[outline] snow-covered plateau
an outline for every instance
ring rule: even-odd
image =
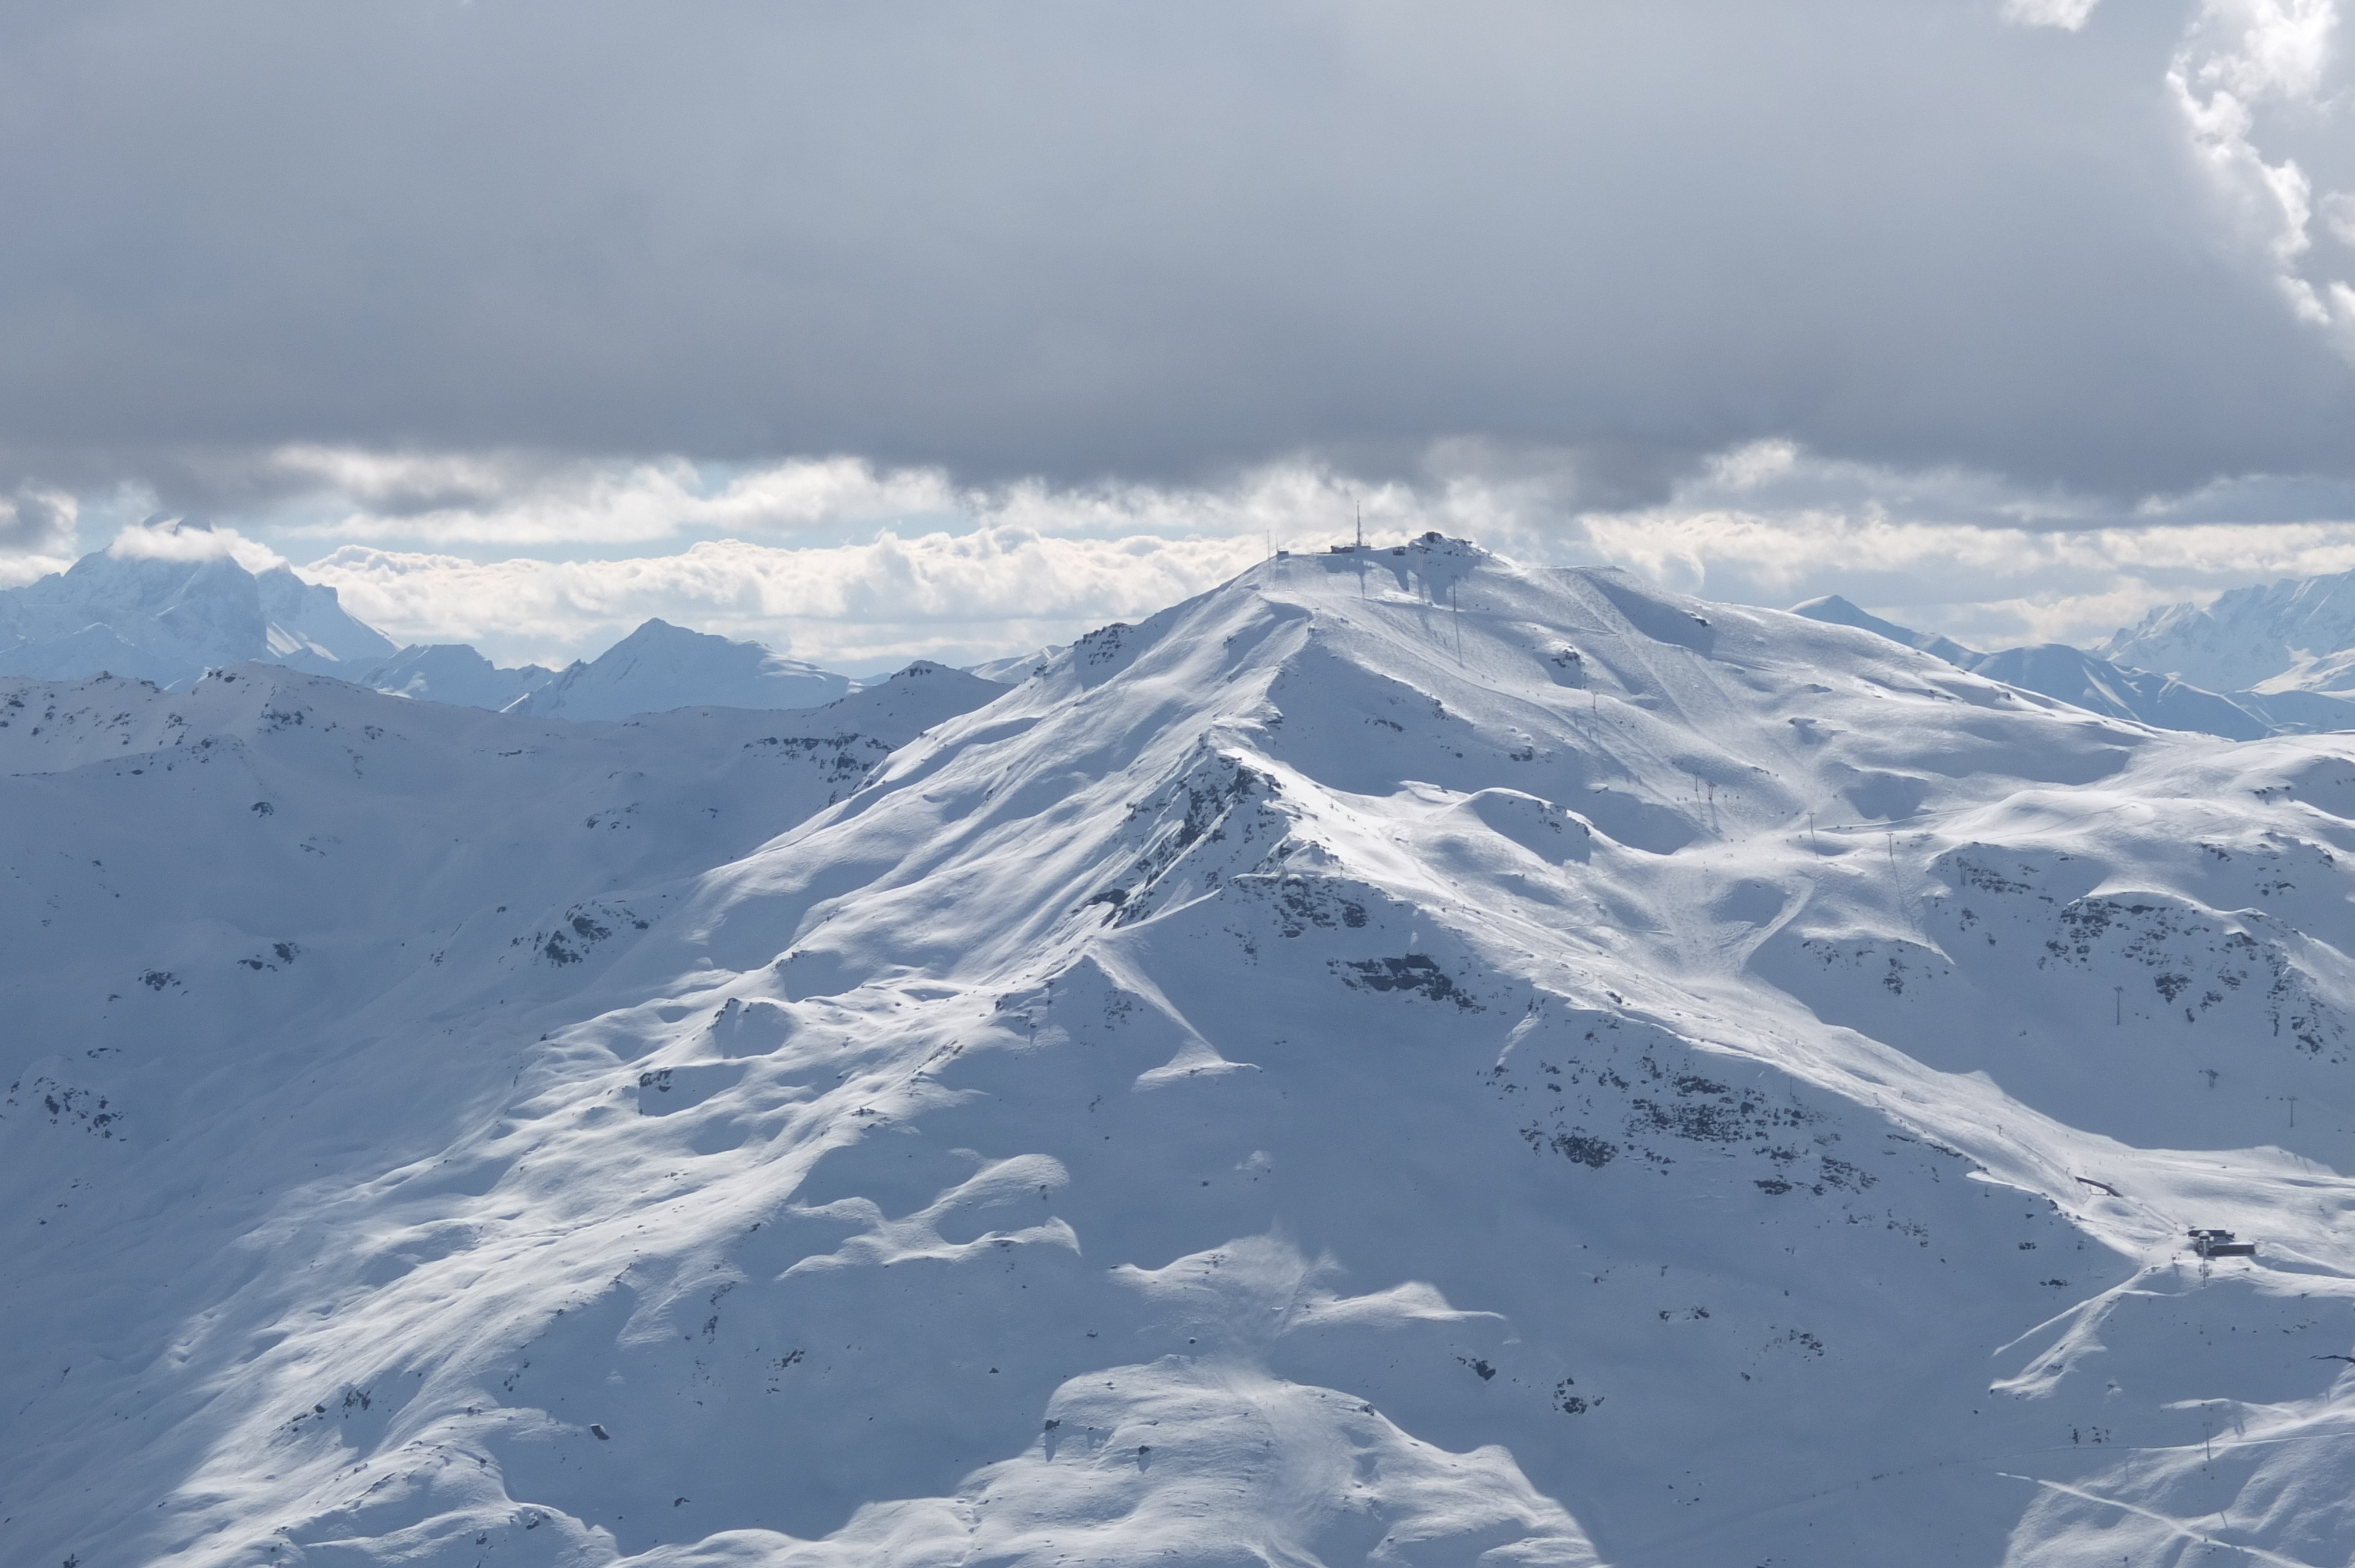
[[[128,681],[0,681],[5,1360],[0,1363],[0,1561],[48,1568],[890,1568],[1379,1564],[1656,1568],[2348,1564],[2355,1551],[2355,736],[2227,739],[2146,727],[1997,683],[1863,629],[1675,598],[1614,571],[1529,571],[1434,535],[1412,546],[1283,557],[1146,622],[1087,635],[1008,688],[929,665],[820,708],[576,722],[409,701],[290,670],[244,663],[172,694]],[[2230,1231],[2249,1255],[2195,1252],[2192,1231]]]

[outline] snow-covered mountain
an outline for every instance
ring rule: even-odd
[[[2229,697],[2181,683],[2173,677],[2134,669],[2062,643],[2011,648],[1979,657],[1970,668],[1987,678],[2051,696],[2108,716],[2129,719],[2163,728],[2204,733],[2232,739],[2252,739],[2271,733],[2316,727],[2342,727],[2355,721],[2355,707],[2339,704],[2327,713],[2331,724],[2318,726],[2250,710],[2242,693]]]
[[[1972,668],[1987,656],[1942,635],[1920,632],[1873,615],[1839,595],[1828,595],[1807,600],[1792,607],[1792,613],[1827,623],[1843,625],[1869,631],[1966,669]]]
[[[652,619],[593,661],[577,662],[561,672],[531,663],[514,668],[498,667],[467,644],[410,646],[356,676],[358,683],[402,696],[545,717],[616,719],[696,705],[783,710],[820,706],[847,694],[853,683],[842,675],[778,655],[761,644],[693,631]]]
[[[2092,712],[2165,728],[2207,734],[2232,739],[2253,739],[2268,734],[2306,733],[2355,727],[2355,705],[2319,691],[2235,691],[2228,696],[2062,644],[2045,644],[1980,652],[1937,635],[1922,633],[1871,615],[1839,596],[1828,596],[1795,606],[1793,613],[1826,622],[1859,628],[1997,681],[2066,702]]]
[[[357,683],[410,699],[500,710],[507,708],[559,678],[559,672],[534,663],[511,668],[498,666],[469,644],[410,645],[357,675]]]
[[[192,683],[208,668],[262,659],[315,673],[347,674],[394,652],[391,641],[344,611],[334,588],[304,582],[282,565],[254,574],[224,554],[196,561],[99,553],[85,556],[66,571],[0,593],[0,674],[71,681],[103,673],[177,687]]]
[[[933,669],[803,715],[710,711],[577,726],[410,702],[250,666],[171,696],[116,683],[0,685],[9,922],[0,1179],[10,1256],[0,1403],[0,1554],[11,1563],[899,1567],[940,1564],[2055,1564],[2347,1561],[2355,1550],[2355,739],[2222,740],[2118,722],[1932,661],[1864,630],[1662,595],[1619,573],[1529,571],[1432,539],[1410,548],[1284,558],[1142,624],[1093,632],[1012,690]],[[2192,1229],[2232,1230],[2254,1255],[2197,1256]]]
[[[2185,603],[2154,609],[2136,626],[2117,632],[2097,651],[2111,658],[2217,690],[2335,692],[2355,690],[2349,660],[2355,655],[2355,571],[2231,590],[2206,607]]]
[[[210,670],[254,660],[346,680],[408,698],[576,719],[615,719],[686,706],[719,705],[761,709],[810,708],[836,701],[852,689],[846,677],[779,655],[757,643],[699,633],[652,619],[600,656],[558,672],[534,664],[503,669],[464,643],[400,647],[343,610],[335,588],[304,582],[283,565],[253,573],[225,554],[191,561],[98,552],[21,588],[0,590],[0,674],[73,681],[104,673],[181,690]]]
[[[969,673],[1004,683],[1017,683],[1040,670],[1064,651],[1064,645],[1050,645],[1028,654],[1008,656],[966,667]]]
[[[845,677],[775,653],[760,644],[689,630],[653,618],[593,661],[577,663],[511,701],[512,712],[547,717],[612,719],[696,704],[762,709],[817,707],[847,694],[851,684]]]

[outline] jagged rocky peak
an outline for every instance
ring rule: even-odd
[[[184,524],[167,538],[179,547],[167,554],[96,552],[83,556],[66,571],[0,594],[0,673],[48,679],[76,679],[105,672],[173,686],[186,685],[213,666],[261,658],[319,673],[346,673],[393,651],[389,641],[345,612],[333,588],[304,583],[282,565],[251,573],[225,551],[204,551],[201,529]]]
[[[2344,664],[2329,656],[2355,650],[2355,572],[2280,581],[2228,591],[2206,606],[2183,602],[2153,609],[2135,627],[2119,630],[2097,651],[2109,657],[2218,691],[2260,688],[2267,691],[2344,689],[2338,676]]]

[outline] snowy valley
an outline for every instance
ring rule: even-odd
[[[1995,680],[1869,628],[1677,598],[1614,571],[1526,569],[1435,535],[1410,546],[1282,557],[1139,625],[1107,627],[997,683],[932,665],[787,712],[709,705],[623,719],[592,705],[492,713],[244,662],[168,693],[130,679],[0,679],[7,929],[0,1171],[9,1255],[0,1402],[0,1559],[29,1565],[943,1568],[954,1564],[2016,1565],[2349,1563],[2355,1549],[2355,736],[2162,730]],[[2193,1231],[2228,1231],[2254,1253],[2201,1255]]]

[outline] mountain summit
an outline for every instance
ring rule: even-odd
[[[693,631],[653,618],[591,662],[578,662],[523,694],[513,705],[517,713],[576,719],[609,719],[695,705],[764,709],[815,707],[844,696],[850,687],[845,677],[775,653],[758,643]]]
[[[247,666],[180,694],[2,682],[12,1019],[0,1173],[8,1247],[0,1542],[27,1563],[900,1568],[945,1564],[2046,1564],[2173,1561],[2200,1540],[2267,1562],[2341,1562],[2355,1549],[2355,744],[2335,736],[2230,742],[2117,721],[1976,676],[1861,630],[1658,593],[1615,571],[1530,571],[1437,538],[1281,558],[1144,622],[1091,632],[1006,690],[932,670],[806,714],[683,713],[591,727],[417,704]]]
[[[66,571],[0,594],[0,673],[44,679],[78,679],[103,673],[184,688],[209,668],[263,659],[315,673],[349,674],[393,652],[391,641],[344,611],[334,588],[304,582],[283,565],[251,573],[225,553],[194,560],[98,552],[83,556]]]

